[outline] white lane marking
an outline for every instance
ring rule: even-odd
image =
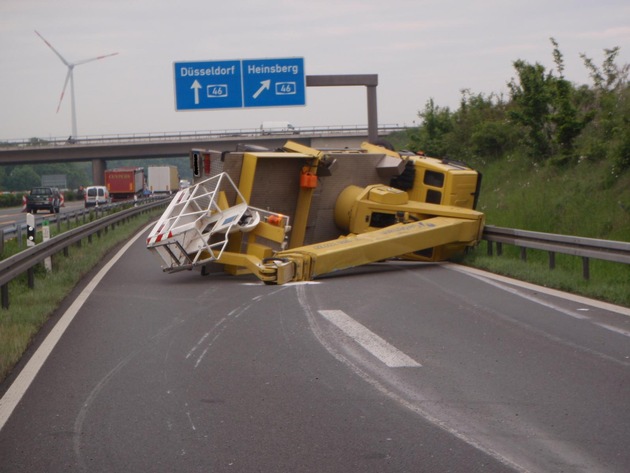
[[[487,454],[502,463],[521,473],[529,473],[527,470],[488,446],[482,444],[468,434],[454,427],[449,426],[447,422],[427,411],[427,404],[423,403],[424,397],[420,392],[416,392],[408,386],[402,390],[398,389],[381,376],[376,378],[338,352],[322,331],[320,326],[315,320],[316,316],[313,312],[307,298],[306,289],[302,286],[297,286],[296,291],[298,300],[307,318],[314,335],[326,350],[341,363],[345,365],[359,377],[368,383],[380,392],[427,420],[439,428],[461,440],[474,448]],[[415,396],[404,395],[403,392],[413,392],[417,395],[417,399],[411,400]],[[438,411],[443,414],[442,410]]]
[[[421,365],[417,362],[362,325],[340,310],[318,310],[319,313],[353,339],[365,349],[389,367],[420,367]]]
[[[54,348],[82,306],[113,265],[119,260],[138,238],[144,234],[153,224],[146,227],[124,245],[119,251],[97,274],[88,284],[62,316],[10,387],[0,401],[0,432],[10,416]]]
[[[577,303],[592,307],[596,307],[608,311],[630,316],[630,308],[592,299],[582,296],[566,293],[558,290],[537,285],[495,274],[474,268],[455,264],[455,263],[444,262],[439,265],[451,270],[478,276],[482,278],[500,281],[550,295]]]
[[[451,263],[447,263],[443,266],[459,272],[466,273],[475,278],[513,294],[574,318],[587,321],[602,328],[630,338],[630,332],[604,323],[597,322],[589,315],[584,315],[576,311],[589,312],[588,308],[578,308],[577,311],[566,309],[556,304],[546,301],[541,298],[534,295],[530,295],[514,287],[510,287],[509,284],[544,293],[567,300],[575,301],[624,315],[630,315],[630,309],[599,301],[587,299],[583,297],[565,293],[560,291],[531,284],[501,276],[483,272],[474,268],[456,266]]]
[[[612,326],[608,324],[600,322],[594,322],[594,324],[606,329],[628,337],[630,337],[630,331],[625,330],[617,327]]]

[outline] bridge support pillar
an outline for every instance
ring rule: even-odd
[[[92,176],[94,185],[104,185],[105,182],[104,177],[104,173],[106,169],[106,161],[103,159],[92,159]]]
[[[378,75],[374,74],[355,74],[353,75],[310,75],[306,76],[306,85],[309,87],[334,86],[365,86],[367,89],[368,137],[368,141],[375,143],[378,138],[377,98],[376,88],[378,84]]]

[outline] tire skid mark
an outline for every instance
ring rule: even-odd
[[[90,471],[87,467],[83,459],[81,443],[82,445],[83,428],[87,414],[102,391],[107,385],[122,369],[147,348],[153,346],[155,342],[185,321],[182,319],[175,319],[172,323],[167,326],[150,338],[144,346],[131,352],[124,358],[97,383],[91,391],[83,403],[75,419],[74,426],[74,431],[73,448],[80,471]]]
[[[265,299],[288,289],[289,285],[283,285],[272,291],[264,294],[259,294],[244,302],[240,305],[234,308],[224,317],[219,320],[209,331],[205,333],[189,351],[184,359],[189,359],[193,357],[197,351],[204,347],[200,354],[196,357],[193,367],[196,369],[204,359],[210,349],[213,345],[225,331],[229,326],[231,321],[235,320],[248,311],[255,304],[260,302]],[[208,342],[208,340],[214,333],[214,335]]]

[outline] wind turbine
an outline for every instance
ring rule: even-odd
[[[36,29],[35,32],[45,43],[59,58],[63,63],[67,66],[68,70],[62,91],[57,109],[58,114],[69,81],[70,85],[71,97],[72,134],[70,138],[71,139],[77,138],[77,125],[76,112],[75,97],[73,73],[74,67],[79,65],[113,56],[118,54],[118,52],[82,60],[72,63],[67,61]]]

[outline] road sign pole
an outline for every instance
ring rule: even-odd
[[[36,228],[35,217],[32,213],[27,213],[26,217],[27,231],[27,247],[31,247],[35,245],[36,232]]]
[[[43,241],[45,242],[50,240],[50,231],[49,222],[48,220],[44,220],[42,224],[42,229]],[[50,272],[52,271],[52,264],[51,257],[48,257],[44,259],[44,264],[47,271]]]

